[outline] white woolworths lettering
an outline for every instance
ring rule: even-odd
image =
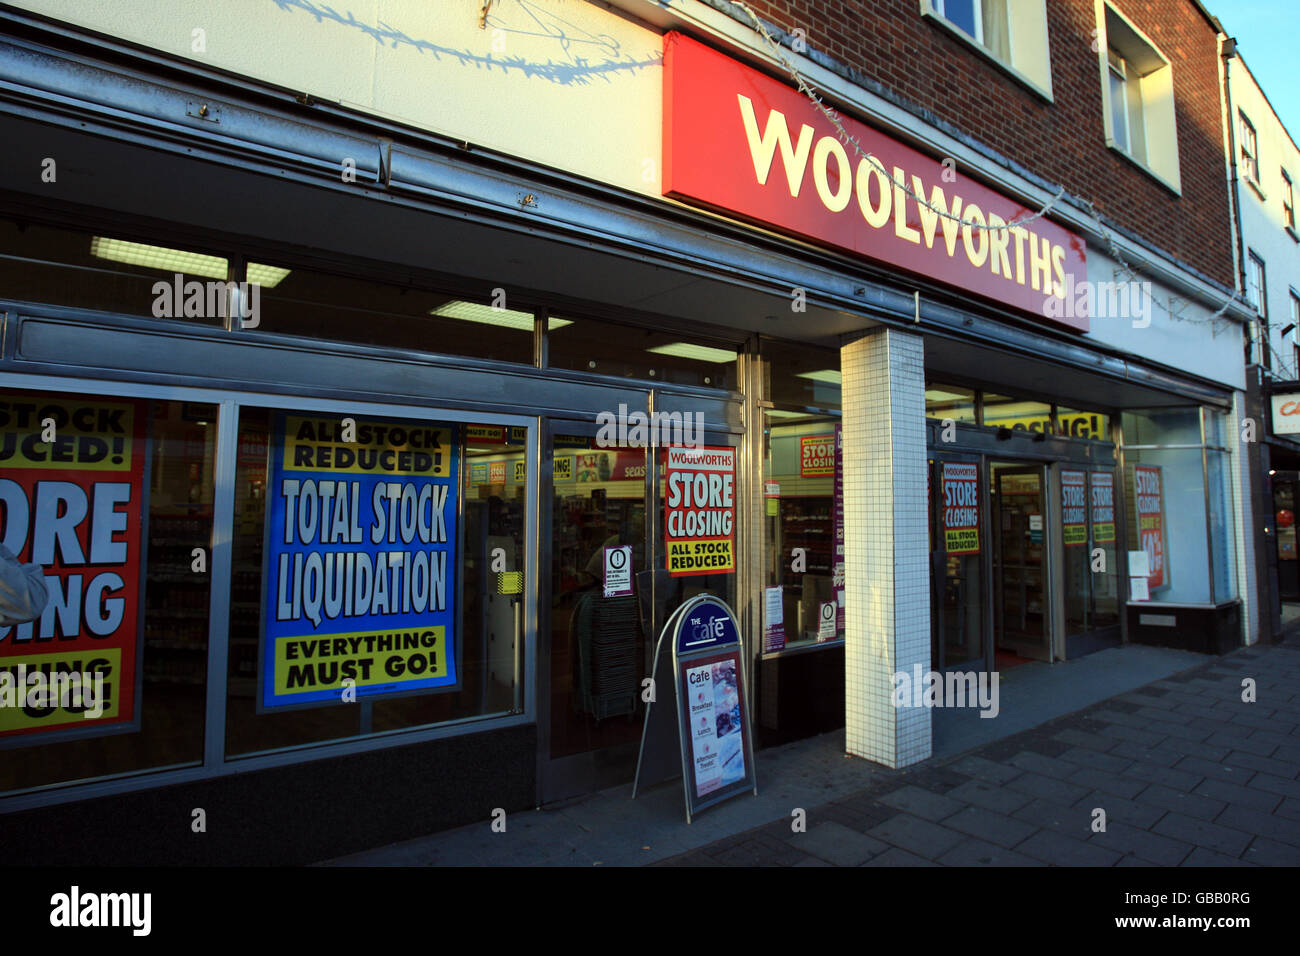
[[[892,217],[897,238],[933,249],[938,225],[942,223],[944,249],[950,258],[955,255],[958,233],[969,263],[976,268],[989,267],[993,273],[1024,286],[1026,278],[1025,244],[1029,246],[1028,278],[1032,289],[1064,298],[1064,248],[1019,226],[1008,226],[1005,219],[971,202],[962,216],[963,199],[953,195],[950,209],[943,187],[934,184],[926,203],[916,202],[921,224],[920,231],[908,224],[906,173],[901,167],[892,167],[892,181],[872,153],[859,161],[855,175],[850,176],[852,161],[839,141],[830,135],[821,137],[813,147],[815,132],[811,125],[801,124],[797,142],[792,142],[786,117],[779,110],[770,110],[761,133],[751,100],[738,92],[737,98],[757,184],[766,187],[778,148],[781,155],[790,197],[799,197],[811,151],[813,183],[820,201],[832,214],[843,211],[855,195],[863,218],[873,229],[883,229]],[[911,175],[914,196],[926,197],[925,185],[920,176]],[[829,168],[832,158],[837,168],[837,189],[830,188]],[[872,200],[873,178],[879,199]],[[1014,273],[1011,248],[1014,242]]]

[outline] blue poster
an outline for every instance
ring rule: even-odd
[[[259,701],[263,708],[454,688],[459,684],[459,648],[455,631],[458,493],[458,427],[444,423],[319,416],[280,412],[274,415],[270,453]]]

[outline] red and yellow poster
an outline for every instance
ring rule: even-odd
[[[91,401],[35,395],[0,395],[0,541],[22,560],[43,566],[51,599],[39,620],[0,629],[0,739],[54,731],[123,731],[137,725],[137,692],[143,600],[142,566],[147,464],[146,420],[144,404],[128,399]]]
[[[978,466],[974,464],[944,462],[943,466],[942,485],[944,500],[944,532],[945,550],[948,555],[975,554],[980,552],[979,529],[978,479]]]
[[[1114,504],[1114,475],[1108,472],[1091,472],[1090,479],[1092,522],[1095,543],[1110,543],[1115,541]]]
[[[1063,539],[1065,547],[1087,546],[1086,475],[1084,471],[1062,470],[1060,474],[1062,501],[1062,519]]]
[[[665,548],[668,570],[672,576],[702,575],[735,572],[735,449],[728,447],[670,447],[664,453],[666,491]]]
[[[834,475],[835,461],[835,437],[833,433],[822,435],[800,437],[800,477],[828,477]]]
[[[1147,552],[1149,569],[1148,584],[1152,590],[1169,584],[1165,561],[1165,549],[1166,539],[1164,527],[1162,469],[1158,466],[1148,466],[1136,465],[1134,469],[1135,508],[1140,547]]]

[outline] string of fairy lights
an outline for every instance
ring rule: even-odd
[[[744,0],[731,0],[732,4],[745,13],[773,55],[812,104],[832,124],[841,143],[853,148],[857,156],[877,169],[884,177],[917,203],[938,216],[961,224],[963,228],[980,229],[1007,229],[1025,225],[1047,215],[1067,194],[1063,185],[1037,212],[1001,225],[971,222],[934,205],[908,188],[907,184],[896,181],[875,156],[864,149],[857,138],[848,133],[836,112],[825,104],[816,88],[786,55],[780,43],[774,38],[767,25]],[[1113,234],[1091,199],[1080,199],[1106,245],[1110,257],[1120,265],[1120,271],[1116,273],[1117,281],[1124,282],[1140,274],[1123,256]],[[1162,303],[1160,307],[1172,320],[1197,325],[1209,325],[1217,331],[1218,321],[1235,301],[1250,304],[1248,299],[1234,290],[1218,309],[1208,317],[1198,318],[1185,316]],[[1261,339],[1275,356],[1277,351],[1262,335]]]

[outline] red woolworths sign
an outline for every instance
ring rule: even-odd
[[[1023,227],[995,228],[1035,212],[957,172],[956,181],[944,182],[944,165],[848,117],[841,117],[845,129],[880,165],[869,161],[839,140],[835,127],[802,93],[676,32],[665,36],[663,194],[722,210],[948,284],[1079,331],[1089,330],[1086,310],[1063,308],[1068,291],[1086,279],[1085,244],[1079,237],[1042,217]],[[919,204],[904,189],[961,219],[959,223]]]

